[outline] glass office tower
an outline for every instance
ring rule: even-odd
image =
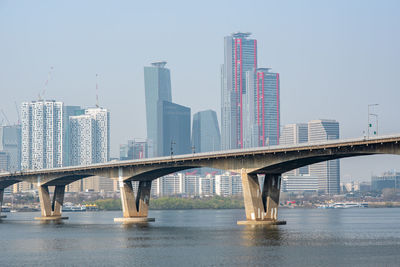
[[[164,101],[172,101],[171,91],[170,70],[165,67],[166,63],[165,61],[152,63],[151,66],[144,67],[145,98],[146,100],[146,113],[147,133],[147,137],[153,144],[153,148],[155,149],[152,154],[156,155],[160,155],[157,150],[158,146],[158,117],[157,119],[158,113],[157,109],[158,107],[158,103]]]
[[[216,112],[212,110],[207,110],[205,111],[201,111],[193,115],[192,138],[192,143],[194,147],[195,152],[207,152],[216,151],[220,150],[220,134]]]
[[[158,153],[159,156],[166,156],[171,155],[171,151],[174,155],[187,154],[191,152],[190,135],[191,113],[190,108],[167,101],[158,101],[158,135],[157,139]]]

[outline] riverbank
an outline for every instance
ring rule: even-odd
[[[198,209],[240,209],[244,208],[243,199],[241,198],[227,198],[216,196],[215,197],[205,198],[188,198],[166,197],[154,199],[151,199],[149,208],[153,210],[165,210]],[[93,202],[89,202],[84,204],[96,204],[99,210],[121,210],[121,201],[118,199],[100,199]]]

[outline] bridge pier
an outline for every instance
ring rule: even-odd
[[[151,181],[139,181],[138,191],[136,197],[133,191],[132,182],[130,181],[120,181],[120,190],[122,206],[123,214],[123,218],[114,218],[114,222],[133,223],[141,223],[145,222],[154,221],[154,218],[148,218],[148,212],[150,197],[151,185]]]
[[[62,217],[62,208],[64,197],[65,185],[56,185],[53,196],[53,200],[51,202],[48,186],[46,185],[38,186],[39,200],[40,198],[41,217],[35,217],[36,220],[42,220],[46,221],[57,220],[68,219],[68,217]]]
[[[248,173],[242,168],[241,175],[243,192],[246,217],[246,221],[238,221],[238,224],[267,224],[271,225],[282,224],[286,224],[286,221],[278,221],[277,218],[279,203],[280,188],[281,178],[281,174],[265,174],[265,178],[263,188],[261,193],[257,175],[258,174]]]
[[[2,208],[3,202],[4,189],[0,189],[0,219],[8,217],[5,215],[1,215]]]

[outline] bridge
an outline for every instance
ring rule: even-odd
[[[41,217],[35,218],[42,220],[58,220],[64,218],[61,213],[64,198],[65,186],[77,180],[92,176],[100,176],[118,180],[122,204],[123,217],[114,219],[116,221],[131,222],[139,222],[148,221],[148,210],[152,180],[168,174],[193,168],[208,167],[240,173],[242,181],[246,220],[238,223],[245,224],[280,224],[277,219],[281,179],[281,174],[290,170],[316,163],[341,158],[379,154],[395,154],[400,155],[400,135],[329,141],[318,143],[308,143],[300,145],[276,146],[183,155],[136,160],[110,162],[85,166],[78,166],[38,170],[29,170],[20,172],[0,174],[0,213],[5,188],[13,184],[23,181],[37,184],[41,210]],[[265,175],[264,186],[260,188],[257,175]],[[132,181],[139,181],[138,190],[135,195],[132,185]],[[49,186],[54,186],[53,198],[50,197]]]

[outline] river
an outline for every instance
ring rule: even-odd
[[[344,266],[400,266],[400,208],[356,208],[352,209],[280,209],[279,218],[287,221],[287,225],[264,227],[238,226],[235,221],[244,219],[244,210],[204,210],[150,211],[150,217],[156,218],[155,222],[144,225],[123,225],[113,222],[113,217],[121,217],[122,212],[98,212],[64,213],[70,219],[59,224],[38,222],[32,219],[39,213],[4,213],[9,217],[0,222],[0,266],[163,266]]]

